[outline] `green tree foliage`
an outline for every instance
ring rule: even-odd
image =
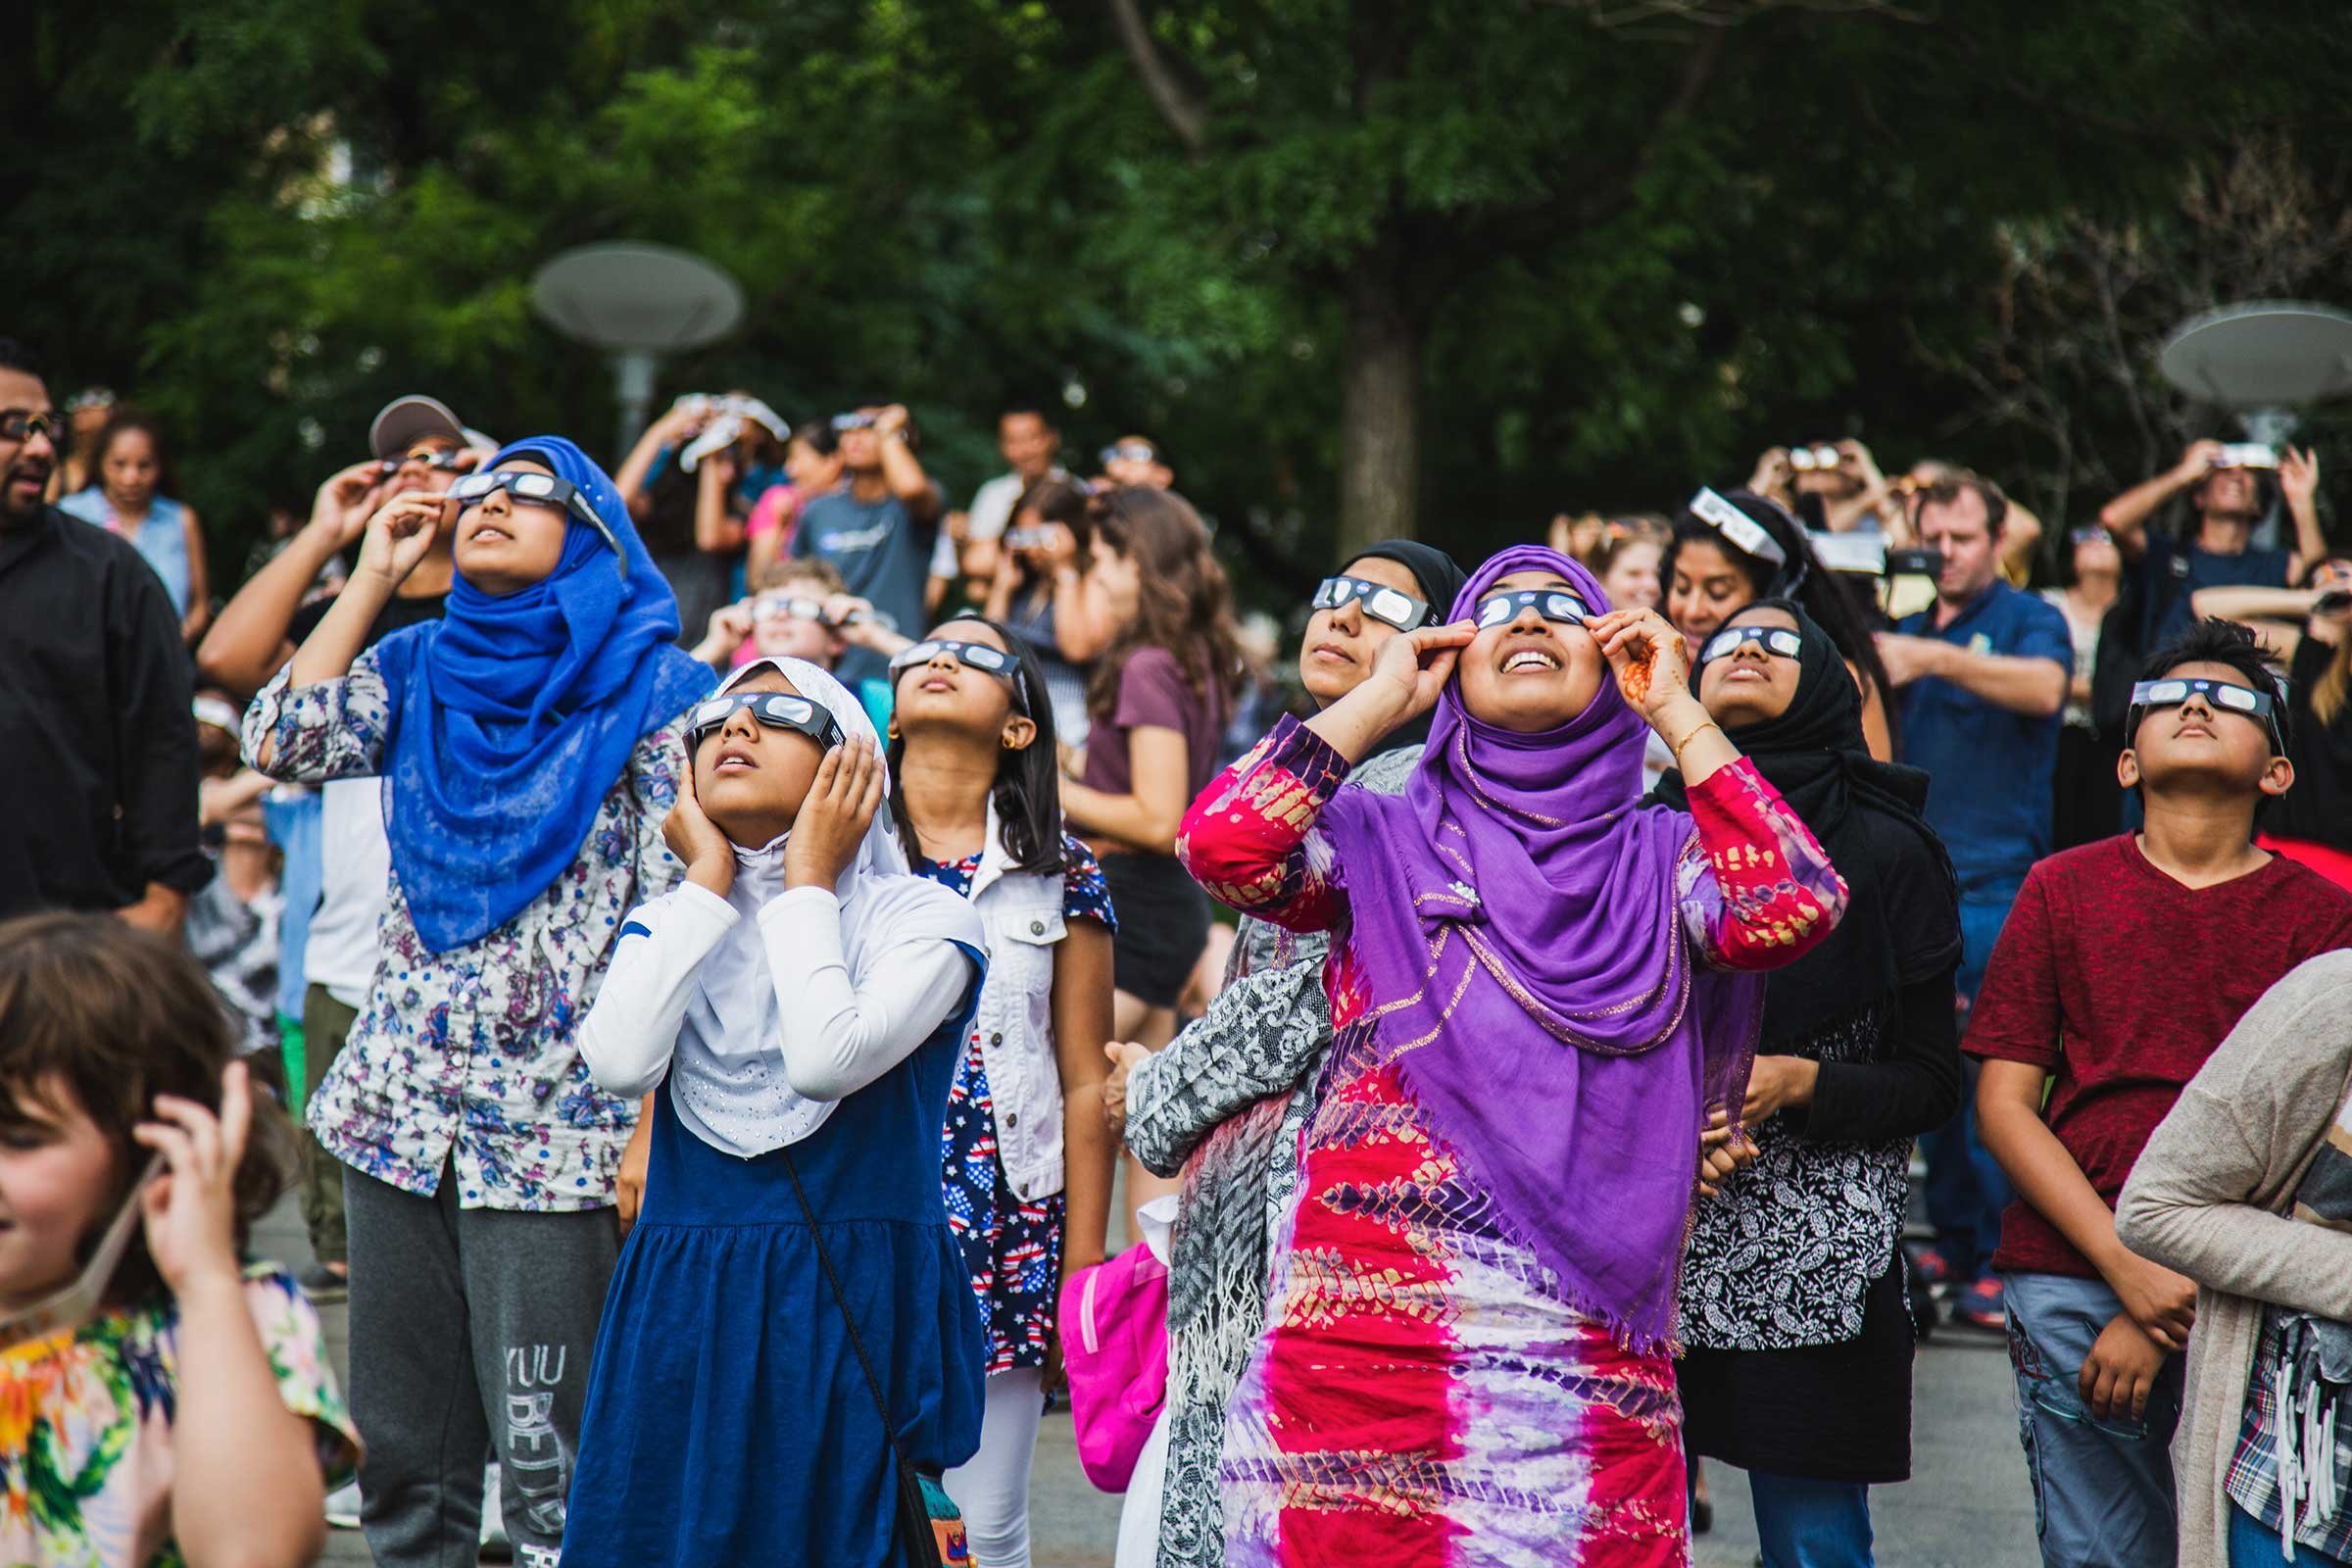
[[[462,12],[343,0],[144,0],[76,9],[41,0],[0,65],[18,331],[46,351],[60,387],[105,380],[167,417],[220,566],[239,560],[270,498],[302,503],[391,394],[429,388],[495,434],[563,427],[603,446],[612,421],[609,370],[531,317],[529,273],[568,244],[634,236],[705,252],[744,282],[752,309],[740,333],[664,368],[663,392],[745,384],[796,418],[886,394],[915,408],[934,468],[959,494],[991,469],[990,416],[1010,398],[1061,400],[1074,457],[1132,427],[1160,437],[1252,584],[1279,598],[1342,537],[1409,524],[1469,554],[1535,532],[1561,507],[1668,508],[1697,479],[1739,479],[1762,445],[1850,432],[1903,462],[1929,451],[1984,463],[2061,514],[2146,466],[2147,428],[2186,428],[2197,411],[2148,412],[2148,362],[2165,317],[2259,280],[2321,296],[2343,291],[2342,249],[2314,239],[2299,269],[2262,268],[2210,209],[2216,179],[2253,147],[2320,229],[2342,204],[2344,30],[2304,7],[2156,0],[528,0]],[[2139,249],[2128,338],[2102,350],[2084,256],[2123,237]]]

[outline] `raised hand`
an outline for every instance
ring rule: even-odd
[[[247,1065],[238,1060],[225,1067],[221,1083],[221,1107],[218,1114],[196,1102],[172,1096],[154,1098],[155,1120],[139,1124],[132,1133],[137,1143],[163,1153],[168,1171],[140,1194],[147,1245],[158,1272],[176,1295],[201,1278],[235,1281],[240,1273],[235,1241],[237,1210],[235,1177],[245,1150],[252,1114]]]
[[[695,787],[693,766],[682,769],[679,792],[663,825],[663,840],[671,852],[688,867],[688,878],[722,898],[730,893],[735,869],[734,846],[701,808]]]
[[[446,502],[442,496],[419,490],[403,491],[382,504],[368,521],[357,572],[376,576],[391,587],[403,582],[425,557],[444,522]]]
[[[884,795],[884,770],[872,743],[858,737],[830,750],[821,761],[793,824],[785,855],[787,887],[819,886],[831,889],[854,859]]]
[[[2280,449],[2278,467],[2279,482],[2282,494],[2290,502],[2309,503],[2315,497],[2319,479],[2319,462],[2314,451],[2308,448],[2300,450],[2287,446]]]
[[[368,460],[340,469],[320,484],[315,498],[311,526],[333,531],[336,550],[346,549],[361,536],[372,513],[381,502],[388,479],[377,460]]]
[[[1688,645],[1682,635],[1652,609],[1615,610],[1589,622],[1587,629],[1598,641],[1626,702],[1646,720],[1652,721],[1682,699],[1691,698]]]

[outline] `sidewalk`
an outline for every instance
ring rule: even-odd
[[[1915,1380],[1914,1483],[1877,1491],[1874,1499],[1879,1561],[1892,1568],[2028,1568],[2036,1561],[2031,1501],[2017,1437],[2012,1381],[2004,1346],[1990,1337],[1946,1328],[1922,1348]],[[1033,1478],[1034,1568],[1111,1568],[1120,1499],[1094,1492],[1078,1470],[1067,1413],[1056,1411],[1043,1422]],[[1714,1533],[1694,1543],[1693,1568],[1747,1568],[1756,1560],[1752,1516],[1741,1473],[1712,1464],[1707,1469],[1717,1516]],[[299,1214],[291,1202],[282,1203],[257,1228],[256,1250],[300,1272],[311,1260]],[[372,1562],[359,1532],[333,1531],[323,1562],[342,1568],[366,1568]],[[320,1309],[337,1376],[348,1377],[347,1309],[336,1303]]]

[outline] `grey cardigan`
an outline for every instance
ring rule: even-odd
[[[2266,1305],[2277,1304],[2333,1319],[2352,1319],[2352,1235],[2288,1217],[2296,1188],[2352,1085],[2352,950],[2310,958],[2278,982],[2249,1010],[2193,1079],[2145,1146],[2119,1199],[2118,1237],[2133,1251],[2197,1281],[2196,1322],[2188,1343],[2182,1413],[2171,1450],[2179,1486],[2180,1568],[2225,1568],[2230,1503],[2225,1490]]]

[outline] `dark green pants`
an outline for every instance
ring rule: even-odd
[[[359,1014],[339,1002],[321,985],[313,984],[306,990],[303,1024],[305,1042],[303,1082],[293,1107],[300,1129],[303,1168],[301,1206],[314,1252],[320,1262],[341,1263],[349,1261],[341,1163],[323,1150],[306,1124],[310,1102],[334,1061]]]

